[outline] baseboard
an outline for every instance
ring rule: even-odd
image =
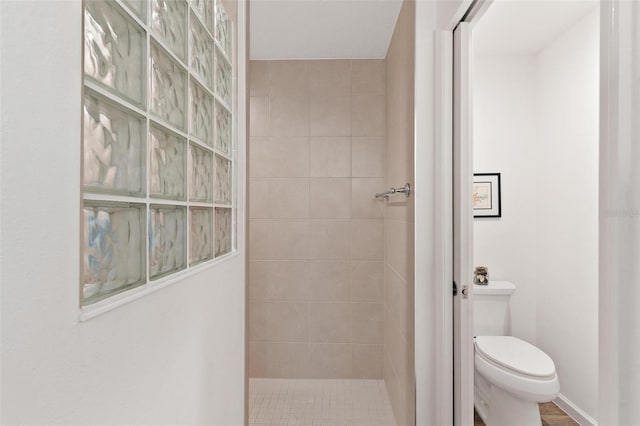
[[[577,422],[582,426],[597,426],[597,421],[590,416],[586,413],[580,408],[563,395],[559,393],[559,395],[553,402],[564,411]]]

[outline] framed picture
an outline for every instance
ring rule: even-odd
[[[479,173],[474,174],[473,187],[473,206],[474,218],[491,217],[501,217],[501,190],[500,186],[501,182],[500,173]]]

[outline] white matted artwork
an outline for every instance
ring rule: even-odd
[[[472,196],[473,196],[473,208],[474,218],[483,217],[501,217],[501,178],[500,173],[474,173]]]

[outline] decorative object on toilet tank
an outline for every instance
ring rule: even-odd
[[[486,285],[489,283],[489,279],[488,268],[485,266],[476,266],[474,272],[474,279],[473,277],[474,284],[482,285]]]
[[[501,217],[501,177],[500,173],[476,173],[474,176],[472,192],[473,199],[472,202],[473,206],[474,218],[485,217]]]

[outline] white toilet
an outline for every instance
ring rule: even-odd
[[[515,337],[509,336],[510,330],[509,302],[516,286],[507,281],[492,281],[487,285],[474,285],[473,294],[475,349],[474,399],[476,410],[487,426],[526,426],[541,425],[538,403],[551,401],[557,397],[560,387],[553,360],[540,349]]]

